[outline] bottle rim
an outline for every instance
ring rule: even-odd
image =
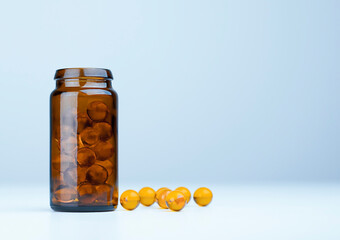
[[[108,80],[113,80],[113,76],[111,71],[109,69],[101,68],[64,68],[56,70],[56,72],[54,78],[54,80],[70,79],[89,79]]]

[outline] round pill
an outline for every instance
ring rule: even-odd
[[[166,204],[166,199],[167,195],[172,191],[168,189],[163,189],[165,190],[161,190],[161,192],[159,194],[158,201],[157,201],[159,206],[162,208],[168,209],[167,208],[169,207]]]
[[[174,190],[182,192],[185,196],[186,198],[186,203],[190,203],[189,202],[191,198],[191,194],[189,190],[187,188],[183,187],[178,187],[178,188]]]
[[[144,187],[139,191],[140,201],[144,206],[150,206],[155,202],[156,194],[156,193],[152,188],[148,187]]]
[[[93,184],[100,184],[104,183],[107,179],[108,177],[108,173],[106,169],[104,167],[97,164],[95,164],[88,168],[88,169],[86,173],[86,178],[88,181],[89,182]]]
[[[183,193],[175,190],[175,191],[170,192],[166,197],[166,204],[168,207],[170,209],[174,211],[179,211],[183,209],[186,204],[186,199],[187,199]]]
[[[160,196],[161,191],[166,189],[172,191],[170,189],[166,187],[161,187],[163,188],[159,188],[156,192],[156,200],[158,203],[159,194]]]
[[[210,189],[203,187],[201,187],[196,190],[194,194],[194,201],[200,206],[207,206],[212,200],[213,195]]]
[[[77,161],[79,165],[83,167],[86,166],[90,166],[94,164],[96,159],[96,155],[95,154],[91,149],[87,148],[82,148],[78,150],[77,157]]]
[[[87,109],[88,116],[93,120],[96,121],[100,121],[104,120],[107,115],[108,111],[108,108],[106,104],[100,101],[95,101],[90,103],[89,102]]]
[[[138,207],[138,206],[140,202],[140,198],[137,192],[133,190],[128,190],[124,192],[123,192],[120,198],[120,202],[123,207],[128,210],[133,210]]]

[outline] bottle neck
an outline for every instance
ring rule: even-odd
[[[81,78],[77,79],[62,79],[56,80],[56,88],[112,88],[112,85],[111,80],[108,80],[104,78],[95,78],[91,79],[87,78]]]

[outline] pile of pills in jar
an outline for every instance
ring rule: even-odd
[[[115,197],[118,195],[116,188],[117,177],[116,138],[113,129],[115,115],[104,101],[95,100],[85,104],[80,110],[72,106],[68,106],[69,110],[60,112],[60,127],[53,133],[57,144],[51,162],[51,176],[53,193],[52,198],[52,202],[58,205],[63,204],[67,204],[71,206],[100,206],[113,205]]]
[[[161,188],[156,191],[149,187],[143,187],[138,193],[133,190],[128,190],[122,193],[120,198],[120,202],[123,207],[128,210],[133,210],[137,208],[140,203],[145,206],[150,206],[156,202],[157,202],[160,207],[164,209],[169,209],[175,211],[179,211],[183,209],[189,202],[191,198],[191,192],[187,188],[183,187],[179,187],[173,191],[165,187]],[[200,206],[207,206],[212,200],[213,195],[210,189],[203,187],[197,189],[194,193],[193,197],[195,202]]]

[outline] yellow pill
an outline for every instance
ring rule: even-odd
[[[170,209],[174,211],[179,211],[183,209],[186,204],[187,197],[186,199],[185,195],[181,192],[176,190],[171,192],[166,196],[166,204],[168,207]]]
[[[133,210],[138,207],[138,206],[140,202],[140,198],[137,192],[133,190],[128,190],[124,192],[123,192],[120,198],[120,202],[123,207],[128,210]]]
[[[162,208],[168,209],[166,208],[168,208],[166,204],[166,199],[167,195],[172,191],[168,189],[164,189],[162,190],[161,190],[158,197],[158,201],[157,201],[159,206]]]
[[[212,200],[213,195],[210,189],[203,187],[201,187],[196,190],[193,197],[195,202],[200,206],[207,206]]]
[[[186,198],[186,203],[190,203],[189,202],[191,198],[191,193],[187,188],[183,187],[178,187],[178,188],[174,190],[182,192],[185,196]]]
[[[158,203],[158,199],[160,194],[162,190],[167,190],[165,189],[172,191],[170,189],[166,187],[163,187],[159,189],[156,191],[156,200]]]
[[[149,187],[143,187],[139,192],[140,199],[140,203],[144,205],[145,206],[151,206],[155,201],[156,196],[156,192],[151,188]]]

